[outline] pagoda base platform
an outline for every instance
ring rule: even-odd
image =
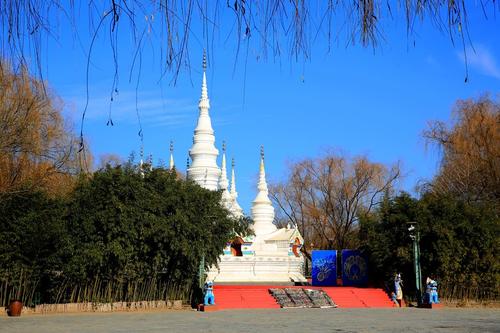
[[[276,287],[283,286],[289,287],[292,286],[301,285],[293,281],[287,282],[262,281],[256,282],[240,281],[242,282],[216,282],[217,287],[218,286],[243,286],[247,287],[256,286],[268,286],[266,287],[272,286]]]

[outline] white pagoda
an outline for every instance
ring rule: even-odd
[[[290,227],[278,229],[274,223],[274,209],[269,198],[265,172],[263,147],[261,147],[260,172],[258,186],[258,193],[252,204],[251,215],[254,222],[253,226],[254,236],[244,237],[236,237],[228,242],[223,254],[220,258],[217,266],[212,266],[208,273],[208,279],[217,283],[270,283],[281,284],[302,283],[306,282],[303,272],[304,259],[299,250],[304,241],[296,227]],[[210,106],[206,80],[206,57],[204,53],[203,62],[203,73],[201,97],[199,103],[199,116],[197,125],[194,131],[193,144],[189,152],[192,161],[187,170],[187,177],[206,189],[213,190],[222,190],[222,203],[231,213],[236,218],[243,216],[243,211],[237,201],[234,158],[232,162],[230,191],[227,175],[225,143],[222,147],[222,158],[221,169],[217,164],[218,150],[215,146],[215,137],[209,113]]]

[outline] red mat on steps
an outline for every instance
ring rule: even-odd
[[[273,297],[269,293],[268,288],[290,288],[290,286],[271,286],[249,285],[215,285],[214,290],[216,305],[216,309],[233,309],[256,308],[280,308]],[[322,289],[332,298],[339,308],[373,308],[394,307],[386,293],[381,289],[373,288],[335,287],[330,287],[294,286],[294,288]]]

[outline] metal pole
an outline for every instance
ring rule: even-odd
[[[417,237],[414,237],[413,240],[414,263],[415,280],[416,284],[416,294],[417,302],[420,306],[420,288],[421,290],[420,284],[421,286],[420,279],[419,256],[418,245]]]
[[[415,280],[416,288],[415,295],[417,299],[417,305],[421,305],[422,298],[421,287],[422,286],[421,279],[420,256],[420,249],[419,244],[420,240],[420,236],[418,228],[416,227],[417,223],[415,222],[407,222],[411,226],[407,229],[410,233],[410,237],[413,242],[414,264]]]
[[[205,282],[205,256],[203,255],[200,262],[199,269],[199,273],[198,271],[199,277],[199,286],[202,290],[203,289]]]
[[[416,251],[417,255],[416,256],[417,280],[417,301],[418,305],[421,305],[422,299],[422,277],[421,273],[420,256],[420,234],[418,228],[417,230],[415,244],[416,242]]]

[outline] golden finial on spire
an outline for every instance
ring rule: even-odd
[[[202,65],[203,67],[203,71],[206,71],[207,65],[206,55],[206,51],[207,50],[203,49],[203,61]]]
[[[172,139],[170,142],[170,153],[173,153],[174,148]]]
[[[224,140],[222,143],[222,150],[225,154],[226,150],[226,143]]]
[[[261,159],[264,160],[264,147],[265,146],[261,145],[261,149],[260,153],[261,155]]]
[[[235,166],[235,160],[233,156],[231,164],[232,168],[236,167]]]

